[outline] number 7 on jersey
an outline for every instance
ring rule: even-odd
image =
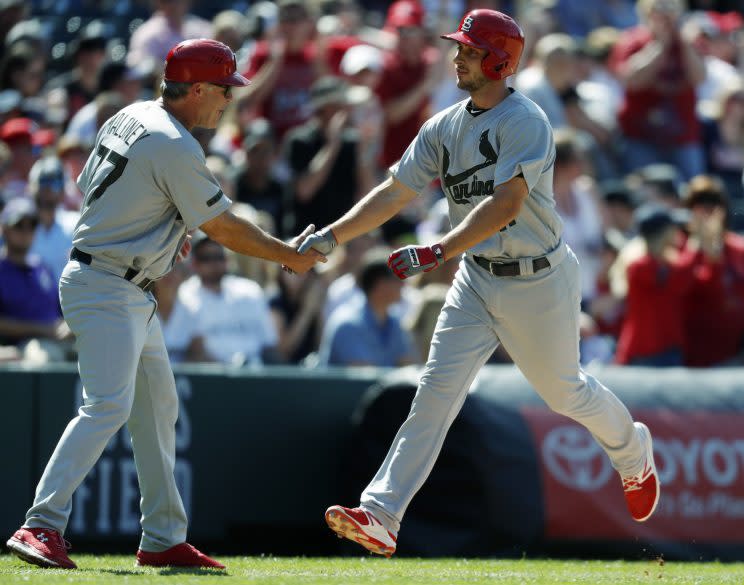
[[[103,162],[106,161],[111,162],[113,166],[103,179],[103,181],[86,197],[85,206],[87,207],[103,195],[107,188],[120,178],[128,162],[127,158],[111,149],[101,144],[98,148],[96,154],[99,159],[93,174],[95,175]]]

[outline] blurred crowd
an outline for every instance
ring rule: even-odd
[[[217,129],[197,132],[210,168],[239,213],[281,238],[293,237],[311,223],[320,228],[339,216],[384,177],[430,115],[467,97],[454,84],[451,44],[441,44],[438,34],[454,31],[462,14],[475,7],[493,8],[513,15],[525,30],[525,53],[511,85],[543,107],[556,133],[555,200],[565,228],[564,237],[582,262],[582,361],[655,366],[726,366],[744,361],[744,0],[604,0],[596,3],[583,0],[277,0],[273,2],[174,0],[0,0],[0,361],[44,362],[75,359],[74,341],[58,307],[57,282],[68,255],[82,199],[75,181],[90,153],[99,126],[118,109],[139,100],[155,98],[167,50],[185,38],[215,37],[235,50],[240,69],[253,83],[236,94]],[[397,366],[423,363],[436,319],[457,266],[453,259],[443,269],[401,283],[386,267],[388,252],[407,243],[433,244],[449,228],[446,198],[434,182],[401,217],[335,251],[327,263],[304,275],[289,274],[265,262],[235,255],[196,231],[190,256],[154,286],[168,351],[173,362],[217,362],[236,365],[272,364]],[[491,361],[509,362],[509,355],[498,349]]]

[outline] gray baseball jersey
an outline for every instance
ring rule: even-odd
[[[78,179],[78,185],[86,195],[81,215],[73,236],[73,245],[100,260],[106,260],[118,266],[135,268],[151,279],[158,279],[171,269],[188,230],[195,228],[225,211],[231,203],[206,165],[203,149],[189,131],[154,100],[129,105],[107,121],[98,133],[93,152]]]
[[[361,496],[361,504],[383,522],[388,530],[396,532],[410,501],[430,473],[450,425],[457,414],[477,373],[500,343],[549,407],[583,424],[593,434],[619,472],[628,476],[643,467],[645,447],[628,411],[612,392],[579,366],[580,273],[577,258],[561,240],[562,224],[554,208],[552,186],[555,152],[551,128],[541,108],[516,91],[491,110],[471,112],[464,101],[429,119],[392,172],[398,180],[419,192],[438,175],[447,198],[451,223],[456,227],[476,205],[494,193],[496,187],[521,174],[530,192],[514,222],[466,252],[437,321],[425,367],[408,417],[399,430],[384,462]],[[473,260],[473,255],[513,262],[519,259],[520,275],[497,277]],[[535,272],[530,257],[546,257],[549,265]]]
[[[394,177],[419,193],[438,175],[447,198],[451,223],[454,228],[483,200],[494,193],[495,187],[520,174],[524,177],[530,193],[515,223],[469,250],[474,254],[494,259],[510,259],[542,255],[555,248],[560,240],[563,225],[556,211],[552,188],[555,152],[551,127],[545,115],[537,105],[517,92],[513,92],[510,96],[495,107],[476,116],[465,110],[466,100],[439,113],[426,122],[399,162],[390,169]]]

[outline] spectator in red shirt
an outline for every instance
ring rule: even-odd
[[[430,94],[440,78],[439,50],[428,45],[424,25],[424,9],[416,0],[398,0],[389,7],[385,28],[397,34],[397,47],[385,53],[382,75],[376,90],[382,103],[385,116],[385,133],[381,163],[386,168],[399,160],[408,145],[416,136],[422,124],[429,117]]]
[[[316,49],[313,39],[314,31],[314,21],[306,4],[300,0],[278,0],[278,24],[275,34],[257,43],[245,75],[251,80],[251,85],[247,86],[239,100],[239,108],[244,110],[248,104],[253,107],[255,116],[268,119],[279,142],[289,129],[301,125],[309,119],[311,114],[309,89],[317,76]],[[245,125],[246,120],[241,120],[241,126]]]
[[[679,251],[678,240],[680,235],[674,212],[656,205],[643,205],[637,212],[638,227],[646,252],[627,266],[627,280],[628,284],[625,317],[621,327],[615,360],[621,364],[663,367],[682,365],[685,342],[685,298],[693,284],[693,274],[692,255],[686,250]]]
[[[727,195],[722,182],[717,178],[710,176],[698,176],[691,181],[684,196],[684,202],[691,212],[689,247],[694,253],[695,284],[686,302],[686,326],[688,339],[684,364],[694,367],[706,367],[734,363],[744,363],[744,237],[726,229],[727,211]]]
[[[619,125],[626,142],[623,158],[629,172],[654,162],[667,162],[677,166],[684,178],[688,179],[705,171],[699,125],[696,115],[696,88],[706,77],[704,62],[691,41],[680,34],[679,24],[682,7],[680,0],[639,0],[638,7],[644,23],[623,33],[613,50],[610,64],[625,87],[624,100],[618,116]]]

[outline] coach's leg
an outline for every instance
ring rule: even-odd
[[[578,262],[572,252],[558,266],[531,276],[510,279],[505,285],[503,309],[497,329],[504,347],[531,384],[552,410],[570,417],[585,426],[607,453],[615,469],[623,475],[637,473],[644,462],[645,452],[629,412],[619,399],[595,378],[582,370],[579,364],[579,345],[580,283]]]
[[[116,276],[86,268],[78,268],[74,262],[63,273],[60,288],[60,296],[65,318],[76,338],[79,372],[83,387],[83,403],[74,419],[69,423],[50,458],[38,485],[33,505],[27,512],[25,526],[52,528],[64,534],[70,512],[73,493],[97,461],[111,437],[128,419],[133,399],[135,372],[146,333],[147,314],[140,299],[141,295],[131,284]]]
[[[459,412],[476,374],[497,347],[498,341],[493,326],[493,320],[482,300],[464,280],[460,270],[448,295],[434,332],[428,359],[408,416],[398,432],[381,467],[361,496],[361,504],[386,523],[388,529],[397,532],[407,507],[430,473],[440,451],[447,432]]]
[[[178,415],[178,400],[174,378],[168,358],[159,321],[154,315],[148,326],[148,334],[137,372],[135,396],[128,427],[131,436],[141,495],[141,521],[143,532],[139,549],[150,552],[159,552],[186,541],[187,523],[186,513],[175,483],[174,472],[176,449],[175,425]]]

